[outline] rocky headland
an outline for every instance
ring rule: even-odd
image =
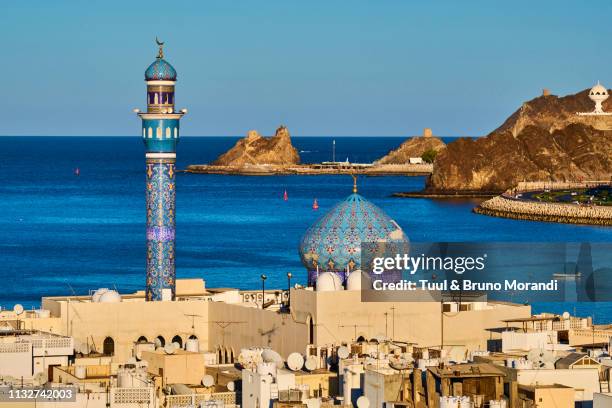
[[[485,137],[476,139],[462,138],[450,143],[437,156],[432,174],[427,182],[425,193],[435,195],[475,194],[500,193],[524,181],[609,180],[612,175],[612,116],[601,115],[581,116],[576,113],[592,111],[594,105],[588,96],[588,90],[560,98],[553,95],[543,95],[525,103],[498,128]],[[609,107],[610,103],[604,103],[604,109]]]
[[[403,164],[408,163],[411,158],[421,158],[426,152],[431,151],[438,153],[447,147],[440,138],[432,136],[427,128],[423,136],[417,136],[409,138],[405,141],[396,149],[391,151],[386,155],[376,161],[375,164]]]
[[[280,126],[276,131],[274,136],[268,138],[261,136],[257,131],[252,130],[247,133],[247,136],[239,140],[234,146],[211,163],[213,166],[242,167],[256,165],[295,165],[300,163],[300,157],[298,151],[292,144],[290,135],[288,129],[284,126]]]

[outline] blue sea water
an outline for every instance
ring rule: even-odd
[[[82,294],[99,287],[115,287],[121,291],[133,291],[143,288],[145,263],[144,150],[140,137],[2,137],[0,142],[0,219],[2,226],[0,237],[0,306],[9,307],[18,302],[30,307],[38,306],[42,295]],[[203,277],[210,287],[259,288],[261,273],[268,275],[267,287],[286,287],[286,272],[293,272],[295,282],[305,283],[306,274],[297,254],[298,240],[316,218],[351,193],[352,181],[348,176],[273,176],[261,177],[177,174],[177,277]],[[528,241],[607,242],[612,240],[612,230],[601,227],[569,225],[510,220],[477,215],[471,212],[476,200],[401,199],[391,197],[392,192],[421,190],[425,177],[399,177],[363,177],[359,179],[359,192],[383,209],[399,223],[412,241]],[[372,161],[400,144],[404,138],[376,137],[336,137],[336,159],[362,162]],[[208,137],[181,139],[178,149],[178,167],[209,162],[236,142],[236,138]],[[305,162],[331,160],[332,138],[294,137],[293,141]],[[549,304],[544,309],[559,312],[566,310],[592,315],[600,322],[612,320],[612,307],[608,304]],[[321,208],[317,212],[311,208],[314,197]],[[288,191],[289,201],[281,200],[284,189]],[[78,166],[81,176],[73,175]]]

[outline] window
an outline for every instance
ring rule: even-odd
[[[106,337],[103,342],[103,354],[109,356],[115,355],[114,354],[114,340],[110,337]]]
[[[172,339],[172,343],[177,343],[181,347],[183,346],[183,342],[181,337],[179,335],[175,335]]]
[[[159,139],[163,138],[162,137],[162,129],[161,127],[157,127],[156,132],[156,137]]]
[[[159,337],[158,335],[155,341],[156,345],[160,347],[164,347],[165,345],[165,341],[164,337],[160,335]]]
[[[170,127],[167,127],[166,130],[165,134],[166,138],[171,138],[171,131]]]
[[[148,137],[151,138],[152,136],[152,129],[150,126],[148,129]]]
[[[137,343],[147,343],[148,341],[148,340],[145,336],[141,336],[137,339]]]

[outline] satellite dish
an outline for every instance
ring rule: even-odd
[[[142,360],[142,352],[143,351],[139,350],[136,352],[136,356],[137,360]]]
[[[17,315],[21,315],[24,311],[24,307],[20,304],[15,304],[13,308],[14,313]]]
[[[228,390],[228,391],[232,392],[235,391],[235,385],[234,381],[229,381],[231,382],[228,382],[226,386]]]
[[[172,342],[172,343],[175,347],[176,349],[180,349],[181,347],[181,345],[177,342]]]
[[[360,396],[357,400],[356,403],[358,408],[369,408],[370,406],[370,402],[368,398],[364,396]]]
[[[158,347],[162,347],[162,344],[160,339],[159,338],[155,338],[154,343],[156,348]]]
[[[347,347],[346,346],[342,346],[337,349],[337,354],[340,359],[345,359],[349,357],[350,353]]]
[[[206,387],[211,387],[213,386],[215,382],[213,376],[209,375],[205,375],[202,379],[201,382],[202,385]]]
[[[131,357],[127,359],[126,363],[129,364],[134,364],[134,366],[137,362],[136,358],[135,357]]]
[[[566,320],[570,318],[570,313],[566,311],[564,313],[563,311],[562,318]]]
[[[305,361],[304,366],[305,369],[309,371],[314,371],[317,367],[317,357],[315,356],[308,356]]]
[[[176,350],[176,349],[172,343],[169,344],[163,347],[163,349],[166,354],[174,354]]]
[[[299,371],[304,365],[304,359],[302,355],[300,353],[294,352],[289,355],[287,359],[287,365],[290,370],[295,371]]]

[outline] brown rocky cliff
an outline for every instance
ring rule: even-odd
[[[397,149],[391,151],[386,155],[376,161],[375,164],[403,164],[408,163],[411,157],[420,157],[427,151],[432,149],[439,152],[446,147],[445,143],[440,139],[436,137],[429,137],[417,136],[408,139],[401,144]]]
[[[525,127],[515,137],[510,130],[497,131],[484,138],[475,140],[463,138],[447,145],[447,149],[439,154],[434,165],[434,171],[428,181],[427,192],[478,191],[499,192],[515,186],[519,181],[542,181],[555,180],[559,181],[584,180],[608,180],[612,175],[612,132],[597,130],[584,124],[576,123],[550,133],[545,129],[531,125]]]
[[[300,158],[297,149],[293,147],[288,129],[282,125],[276,131],[275,136],[268,138],[263,137],[256,131],[249,131],[246,137],[241,139],[230,149],[225,153],[219,156],[212,164],[221,166],[240,167],[247,165],[262,165],[266,164],[275,165],[288,165],[299,164]]]
[[[563,128],[572,123],[582,123],[601,130],[612,130],[612,118],[608,116],[582,116],[575,113],[580,112],[591,112],[594,108],[594,103],[588,96],[589,90],[584,90],[578,93],[561,97],[554,95],[543,95],[526,102],[515,112],[497,129],[493,133],[509,130],[516,137],[526,126],[535,125],[551,132]],[[612,97],[603,102],[603,109],[608,112],[612,111]]]
[[[497,129],[485,137],[476,140],[460,139],[451,143],[437,156],[433,173],[427,183],[426,190],[430,192],[480,191],[499,192],[515,186],[519,181],[570,180],[608,180],[612,174],[612,115],[582,116],[575,113],[593,111],[594,103],[588,98],[588,89],[576,94],[563,97],[544,95],[525,103]],[[612,103],[609,98],[603,105],[604,111],[612,111]]]

